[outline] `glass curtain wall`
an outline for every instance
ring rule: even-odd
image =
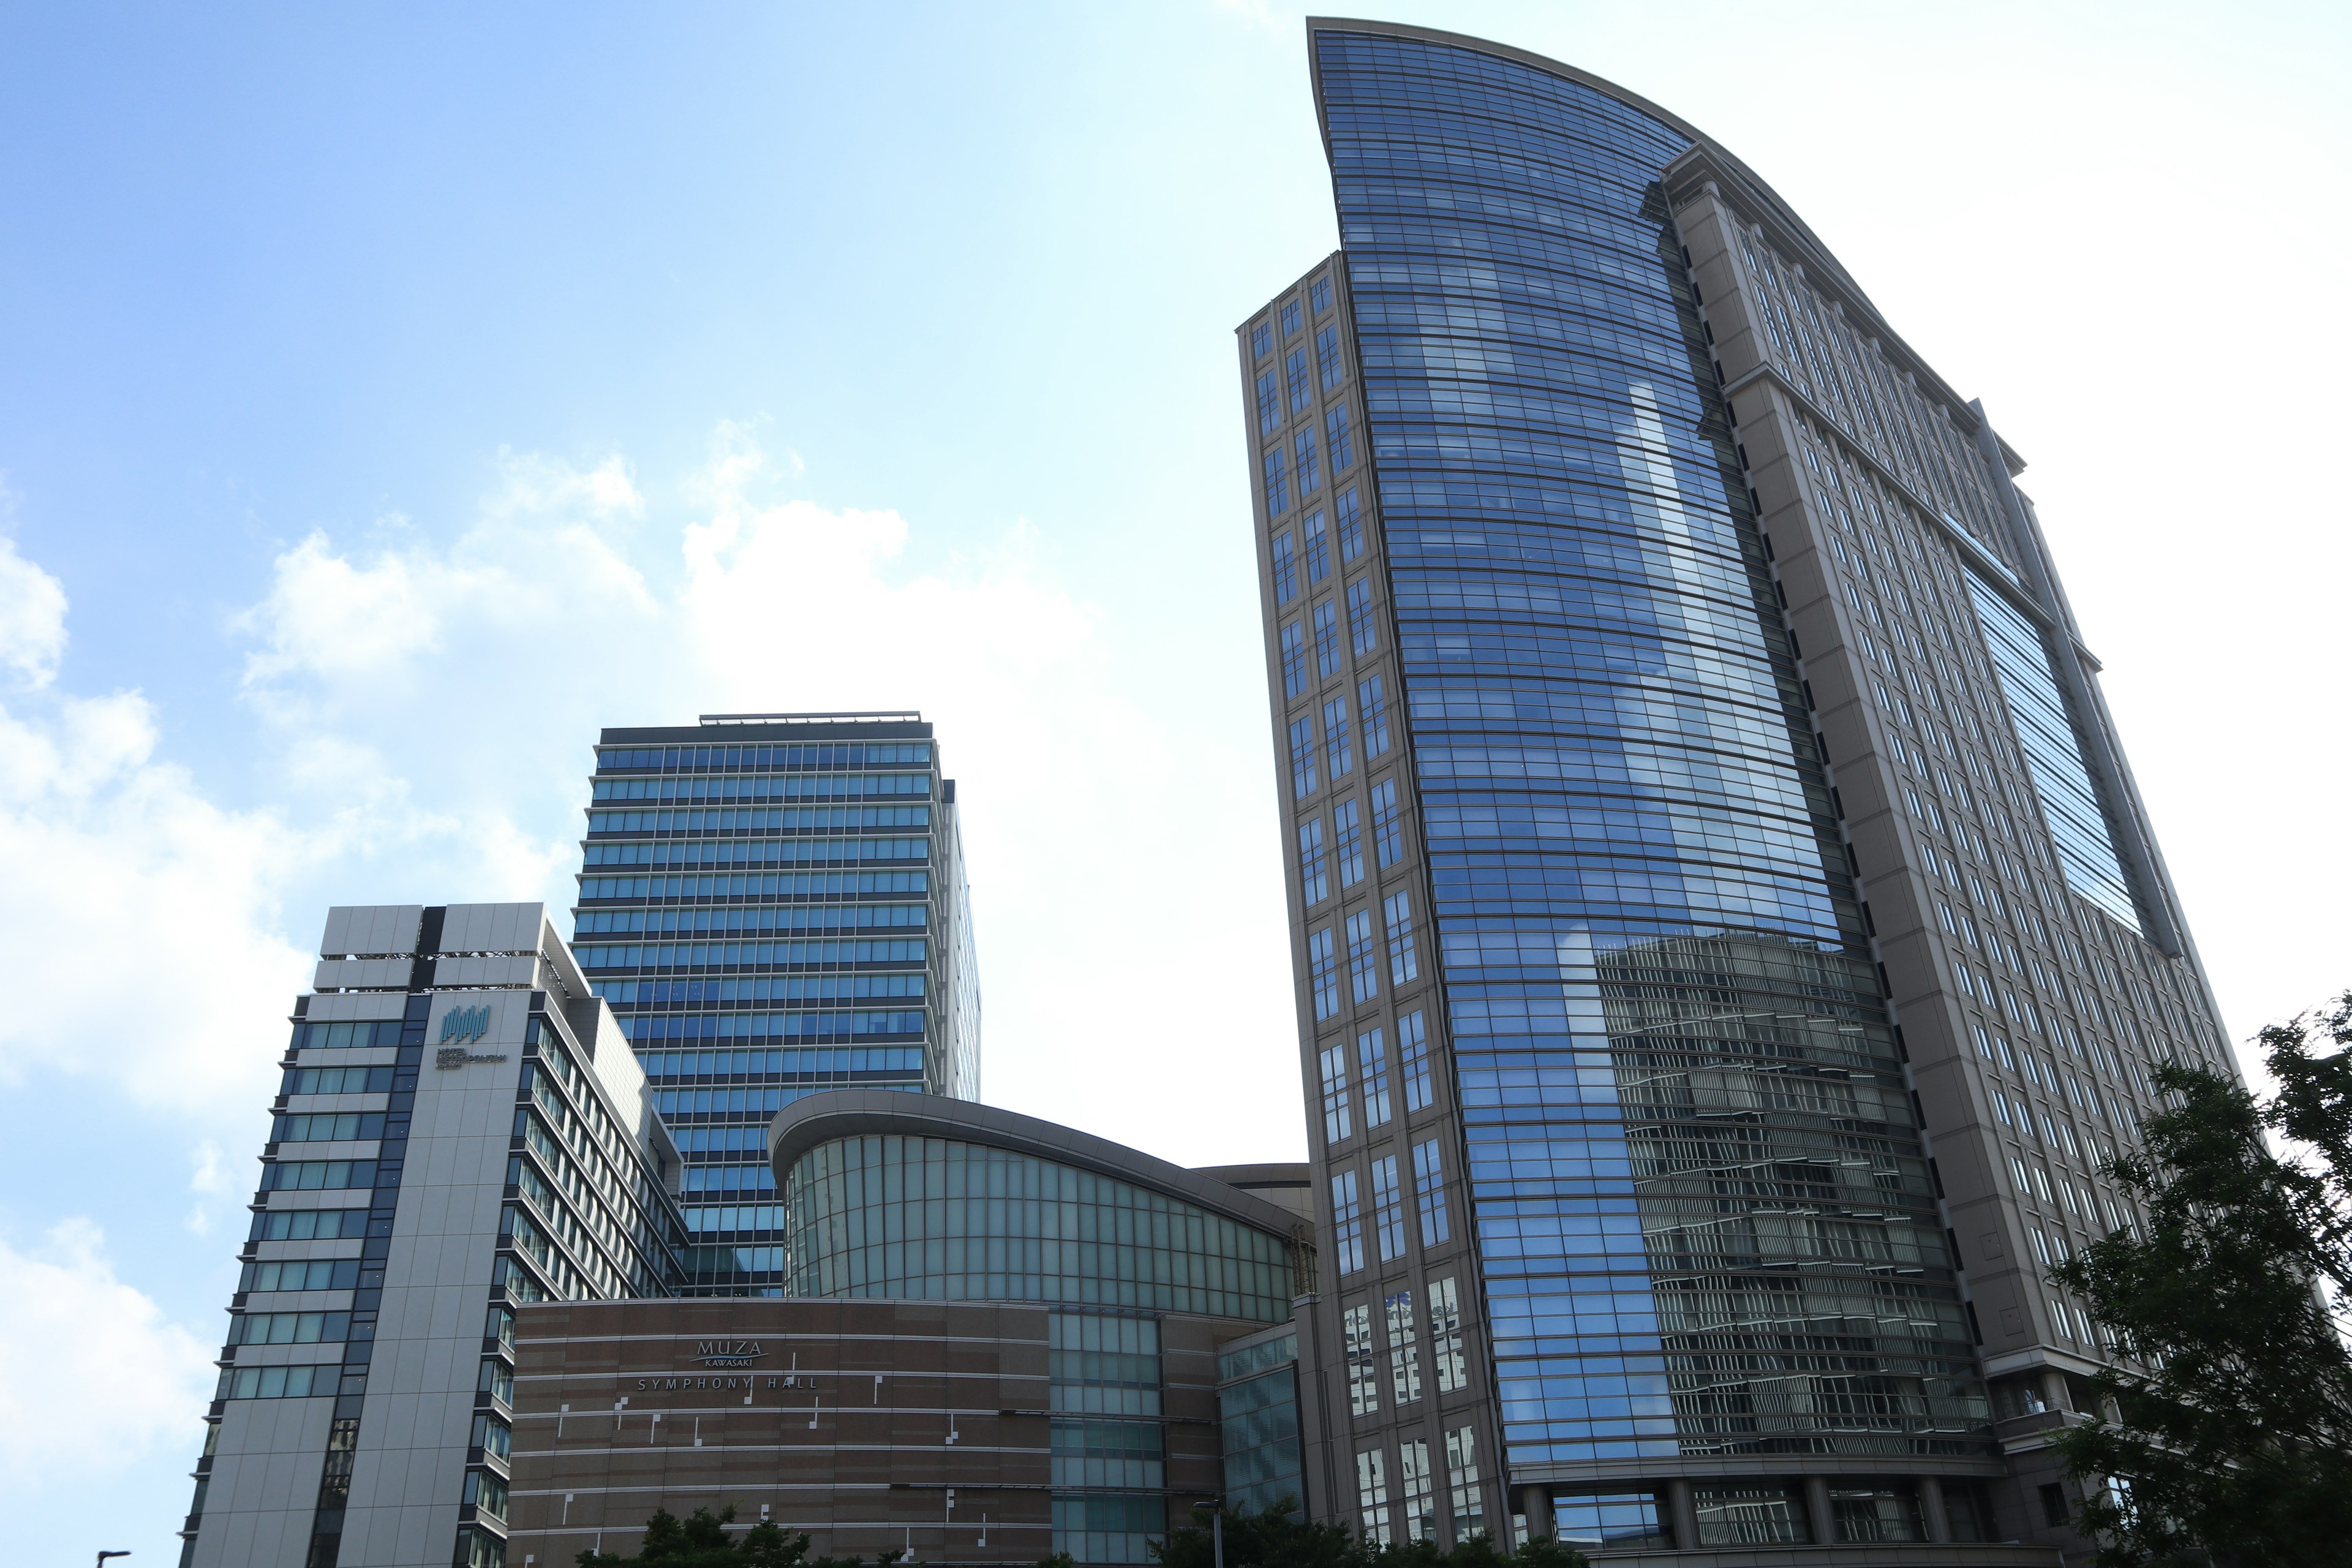
[[[959,1064],[947,1061],[959,1001],[940,1002],[950,967],[937,944],[970,936],[958,921],[961,878],[931,741],[898,739],[799,743],[601,744],[593,784],[573,944],[584,973],[618,1016],[683,1157],[690,1294],[782,1294],[783,1215],[766,1159],[766,1127],[779,1110],[803,1094],[852,1085],[955,1093]]]
[[[1678,131],[1594,89],[1495,56],[1430,41],[1322,30],[1315,46],[1384,524],[1508,1457],[1513,1465],[1690,1453],[1910,1452],[1981,1442],[1971,1352],[1842,838],[1658,177],[1689,142]],[[1796,1513],[1741,1499],[1725,1508],[1774,1540]]]
[[[1271,1323],[1291,1319],[1294,1275],[1290,1246],[1281,1238],[1129,1183],[1020,1153],[952,1140],[880,1134],[826,1142],[798,1158],[785,1184],[793,1295],[1059,1302],[1194,1313]]]

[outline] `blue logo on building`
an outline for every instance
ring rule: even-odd
[[[489,1024],[490,1010],[484,1005],[451,1010],[444,1015],[442,1029],[439,1037],[439,1042],[478,1040],[486,1034]]]

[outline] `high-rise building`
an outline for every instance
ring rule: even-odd
[[[2133,1217],[2098,1168],[2155,1108],[2147,1071],[2166,1058],[2235,1068],[2011,448],[1904,342],[1804,223],[1745,165],[1681,119],[1588,73],[1509,47],[1409,26],[1316,19],[1307,31],[1342,244],[1238,329],[1306,1072],[1325,1243],[1319,1337],[1346,1352],[1328,1412],[1349,1521],[1380,1540],[1529,1531],[1612,1552],[1866,1544],[1874,1563],[1937,1542],[1939,1563],[2086,1550],[2064,1523],[2077,1500],[2046,1446],[2112,1352],[2044,1268]]]
[[[611,1013],[597,1001],[540,904],[339,907],[328,912],[313,993],[298,999],[215,1393],[184,1540],[181,1568],[499,1567],[505,1563],[517,1307],[525,1303],[670,1295],[680,1279],[683,1234],[673,1191],[682,1167]]]
[[[953,780],[943,775],[931,725],[908,712],[705,716],[697,726],[604,730],[592,784],[573,938],[580,963],[634,1046],[684,1157],[691,1294],[782,1294],[785,1231],[764,1149],[768,1122],[792,1100],[818,1089],[863,1084],[970,1100],[979,1095],[981,1004]]]

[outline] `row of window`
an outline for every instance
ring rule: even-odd
[[[293,1114],[279,1113],[273,1118],[272,1141],[278,1142],[333,1142],[382,1139],[386,1113],[380,1111]]]
[[[619,1007],[699,1006],[717,1004],[803,1003],[923,997],[927,989],[927,974],[913,973],[761,976],[668,980],[602,980],[592,982],[592,992]]]
[[[1370,1232],[1381,1263],[1392,1262],[1406,1257],[1407,1242],[1403,1187],[1397,1154],[1387,1154],[1370,1160],[1368,1165],[1371,1200]],[[1425,1249],[1451,1240],[1440,1140],[1433,1138],[1411,1145],[1410,1160],[1422,1244]],[[1332,1249],[1338,1272],[1342,1277],[1363,1270],[1366,1264],[1364,1208],[1358,1170],[1350,1167],[1330,1176],[1334,1217]]]
[[[282,1077],[280,1093],[287,1095],[388,1093],[393,1086],[394,1067],[388,1066],[341,1068],[300,1068],[286,1069]]]
[[[927,904],[881,904],[631,910],[580,912],[576,918],[575,938],[614,934],[761,933],[774,931],[839,931],[884,929],[923,929],[927,924]]]
[[[1382,942],[1369,908],[1348,913],[1336,932],[1344,935],[1347,989],[1358,1007],[1378,999]],[[1339,1016],[1342,1010],[1341,956],[1333,927],[1326,926],[1307,936],[1309,982],[1318,1024]],[[1410,891],[1402,889],[1381,900],[1386,930],[1386,947],[1391,986],[1401,986],[1418,977],[1418,958]]]
[[[1339,612],[1336,599],[1328,596],[1316,604],[1307,620],[1294,620],[1280,627],[1278,641],[1286,699],[1295,699],[1309,689],[1307,625],[1312,623],[1314,680],[1327,680],[1342,672]],[[1379,648],[1379,628],[1374,591],[1370,575],[1350,582],[1346,594],[1348,644],[1358,659],[1368,658]]]
[[[583,877],[579,883],[583,900],[609,900],[761,898],[835,899],[848,896],[922,894],[929,889],[928,871],[894,872],[823,872],[650,877]]]
[[[691,1078],[813,1076],[823,1077],[875,1072],[919,1072],[924,1068],[924,1048],[918,1047],[827,1047],[784,1050],[648,1051],[638,1058],[648,1079]]]
[[[1310,910],[1330,896],[1328,862],[1335,862],[1342,892],[1364,879],[1363,837],[1359,802],[1350,796],[1335,803],[1330,816],[1332,826],[1328,863],[1323,817],[1318,814],[1297,826],[1299,865],[1303,903]],[[1375,847],[1379,866],[1385,870],[1402,859],[1402,833],[1394,778],[1381,780],[1370,791]]]
[[[1360,1106],[1361,1126],[1368,1132],[1392,1121],[1391,1080],[1382,1029],[1377,1026],[1358,1036],[1352,1058],[1357,1077],[1351,1089],[1349,1051],[1344,1041],[1324,1048],[1318,1054],[1326,1144],[1339,1144],[1352,1136],[1357,1127],[1357,1110]],[[1420,1009],[1398,1018],[1400,1085],[1408,1114],[1427,1109],[1434,1100],[1424,1014]]]
[[[1353,772],[1355,757],[1347,698],[1342,692],[1321,704],[1323,736],[1318,749],[1313,711],[1290,721],[1288,735],[1295,798],[1302,800],[1322,786],[1324,766],[1334,784]],[[1390,715],[1382,675],[1372,675],[1358,683],[1357,693],[1364,757],[1368,763],[1386,753],[1390,745]]]
[[[930,842],[925,836],[866,839],[807,838],[783,839],[678,839],[591,841],[583,851],[583,867],[678,867],[778,865],[845,865],[900,861],[928,861]]]
[[[1296,531],[1284,528],[1273,535],[1271,551],[1276,606],[1287,605],[1300,592],[1302,566],[1305,586],[1309,589],[1329,576],[1332,568],[1329,533],[1320,507],[1303,517]],[[1332,509],[1337,517],[1341,565],[1352,563],[1365,550],[1357,488],[1351,487],[1336,497]]]
[[[924,938],[888,940],[699,943],[586,944],[575,949],[578,961],[584,971],[609,969],[843,967],[881,963],[923,963],[929,952]]]
[[[896,827],[926,828],[930,823],[930,808],[926,805],[852,807],[786,807],[739,809],[631,811],[627,812],[592,811],[589,815],[589,833],[730,833],[756,831],[835,832]]]
[[[1391,1499],[1387,1448],[1360,1449],[1356,1456],[1360,1534],[1367,1543],[1388,1549],[1402,1541],[1437,1542],[1441,1538],[1435,1495],[1441,1479],[1433,1469],[1429,1443],[1418,1437],[1398,1441],[1395,1496]],[[1473,1424],[1445,1429],[1442,1454],[1454,1541],[1460,1542],[1486,1530]]]
[[[1268,518],[1277,519],[1289,510],[1294,478],[1298,500],[1303,508],[1321,487],[1322,478],[1316,432],[1310,424],[1297,430],[1287,450],[1278,443],[1265,450],[1261,460]],[[1353,464],[1353,436],[1345,402],[1332,404],[1327,412],[1324,424],[1334,485]],[[1276,540],[1277,595],[1283,601],[1281,567],[1289,553],[1286,532]],[[1319,533],[1319,511],[1302,525],[1311,549]],[[1352,520],[1353,507],[1340,508],[1343,539]]]
[[[1331,280],[1328,275],[1315,279],[1310,284],[1307,292],[1314,318],[1319,319],[1330,310],[1332,300]],[[1283,341],[1287,342],[1296,337],[1302,323],[1300,300],[1295,297],[1283,302],[1278,310]],[[1263,360],[1273,347],[1273,324],[1270,319],[1262,318],[1252,325],[1251,332],[1253,360]]]
[[[928,764],[932,755],[928,742],[855,742],[810,744],[645,747],[601,746],[597,749],[598,771],[656,769],[669,771],[733,771],[744,769],[836,769],[899,764]]]

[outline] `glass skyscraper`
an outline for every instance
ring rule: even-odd
[[[2045,1561],[2076,1499],[2046,1447],[2110,1352],[2043,1268],[2132,1217],[2096,1167],[2153,1110],[2147,1069],[2166,1058],[2234,1068],[2011,448],[1898,336],[1799,217],[1737,159],[1675,116],[1589,74],[1502,46],[1405,26],[1310,20],[1308,53],[1342,245],[1238,329],[1323,1257],[1318,1337],[1346,1351],[1322,1414],[1334,1459],[1309,1491],[1377,1540],[1552,1531],[1590,1551],[1813,1546],[1942,1547],[1937,1562]]]
[[[575,915],[575,951],[583,971],[621,1022],[683,1156],[689,1294],[782,1295],[785,1285],[784,1228],[764,1142],[773,1115],[797,1097],[824,1088],[868,1085],[972,1100],[979,1094],[981,1003],[952,778],[943,775],[931,725],[914,713],[707,716],[696,726],[604,730],[598,745]]]

